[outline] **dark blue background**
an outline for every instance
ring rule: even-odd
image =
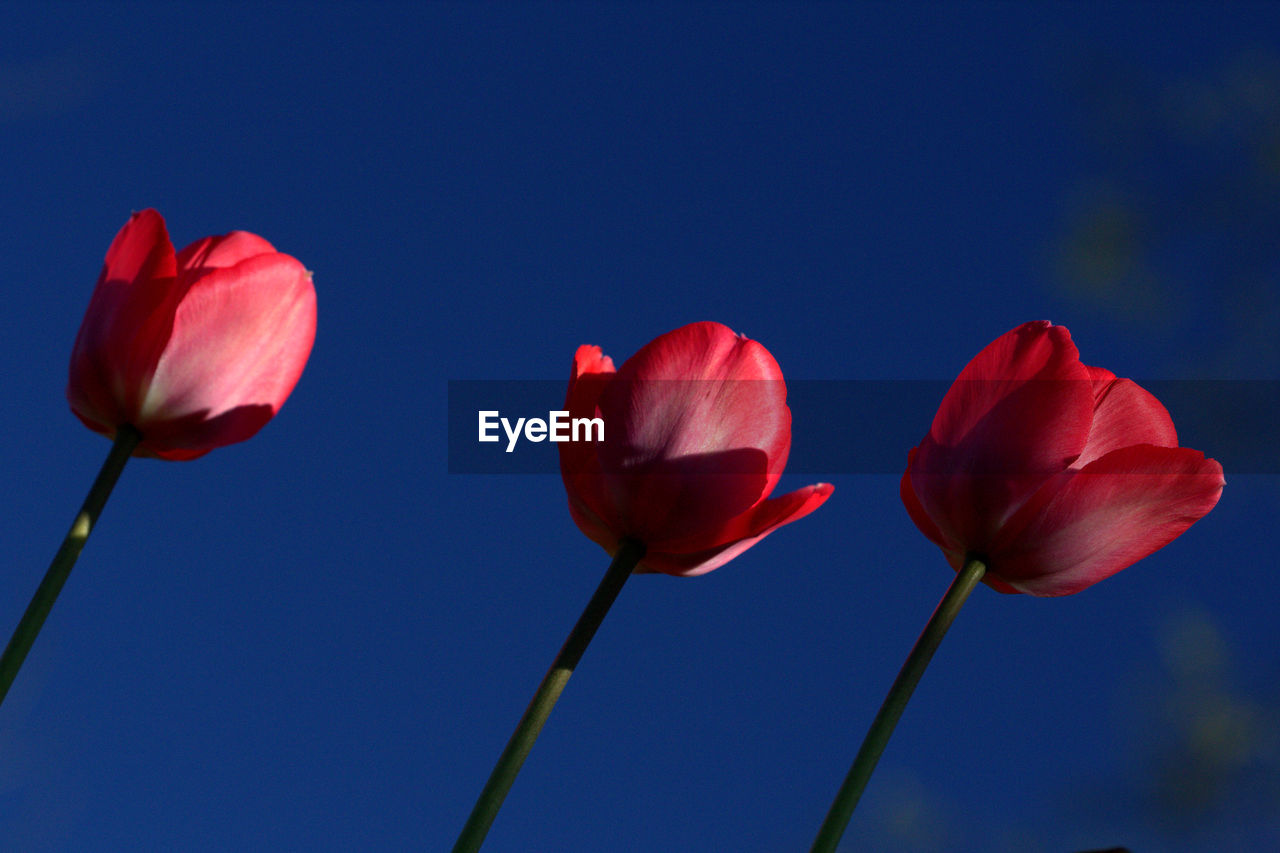
[[[320,320],[315,352],[292,398],[257,438],[190,463],[132,462],[0,715],[0,846],[15,850],[445,850],[451,844],[511,729],[608,561],[570,522],[559,477],[448,474],[448,380],[566,380],[576,346],[597,343],[619,362],[657,335],[694,320],[717,320],[767,345],[790,380],[948,380],[990,339],[1029,319],[1068,325],[1086,363],[1153,380],[1275,380],[1280,374],[1277,213],[1280,184],[1280,9],[1271,4],[785,4],[781,3],[67,4],[10,5],[0,40],[0,149],[6,210],[0,236],[3,469],[1,624],[14,625],[109,446],[70,415],[63,397],[70,347],[110,240],[134,209],[159,208],[177,245],[237,228],[258,232],[315,271]],[[1049,601],[976,590],[913,699],[846,837],[846,850],[1058,852],[1123,844],[1144,852],[1280,848],[1274,476],[1230,470],[1220,507],[1166,549],[1080,595]],[[811,470],[783,478],[782,490],[829,478],[837,489],[825,507],[704,578],[636,577],[627,584],[552,717],[491,833],[487,851],[806,850],[881,698],[952,573],[900,507],[897,475]],[[1224,412],[1178,411],[1211,457],[1235,423]],[[929,425],[930,405],[898,434],[899,465]],[[868,411],[865,418],[898,424],[901,411]]]

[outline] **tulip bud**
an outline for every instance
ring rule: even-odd
[[[946,395],[923,442],[911,451],[900,489],[905,508],[919,529],[942,549],[952,567],[959,570],[970,553],[988,565],[983,580],[1000,591],[1052,596],[1074,593],[1117,572],[1164,546],[1202,517],[1218,502],[1224,483],[1221,465],[1198,451],[1178,446],[1175,428],[1165,407],[1142,387],[1105,369],[1083,366],[1067,329],[1041,321],[1021,325],[989,344],[965,367]]]
[[[299,380],[315,337],[316,305],[311,275],[296,259],[276,251],[265,239],[243,231],[203,238],[175,255],[161,215],[152,209],[133,214],[112,243],[73,348],[67,397],[74,413],[92,430],[112,437],[120,426],[130,424],[143,435],[135,455],[184,461],[252,436],[274,416]]]
[[[561,468],[572,516],[584,534],[613,554],[624,537],[639,540],[647,548],[638,570],[685,576],[701,575],[723,565],[779,527],[807,515],[827,500],[834,487],[819,483],[777,498],[770,498],[786,464],[791,442],[791,419],[782,372],[766,348],[716,323],[700,322],[674,330],[650,342],[617,370],[597,346],[581,346],[576,353],[565,407],[572,417],[598,417],[604,421],[604,442],[568,442],[560,445]]]

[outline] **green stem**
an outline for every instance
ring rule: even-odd
[[[503,802],[549,715],[584,652],[626,581],[644,555],[645,546],[636,540],[623,539],[602,581],[581,615],[541,683],[489,777],[453,849],[453,853],[474,853],[479,850]]]
[[[940,602],[908,656],[874,720],[811,848],[811,853],[833,853],[908,701],[945,634],[969,595],[985,573],[986,564],[971,554]]]
[[[127,461],[141,439],[140,433],[129,424],[119,428],[112,448],[60,547],[0,658],[0,702],[2,702],[54,604]]]

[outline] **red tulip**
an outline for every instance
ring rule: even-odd
[[[646,544],[646,554],[637,570],[692,577],[720,567],[779,527],[809,514],[828,498],[834,487],[819,483],[777,498],[769,498],[783,471],[790,448],[791,420],[782,373],[772,355],[762,346],[717,323],[701,322],[682,327],[650,342],[617,370],[598,346],[580,346],[575,356],[566,404],[571,417],[600,417],[605,425],[605,441],[561,443],[561,468],[572,516],[581,530],[613,556],[622,538],[634,538]]]
[[[126,423],[138,429],[143,437],[135,454],[183,461],[252,436],[277,412],[298,381],[314,342],[316,315],[315,294],[310,275],[299,261],[280,253],[261,237],[245,232],[203,238],[176,254],[160,214],[151,209],[134,214],[113,240],[73,348],[67,396],[73,411],[89,428],[112,437]]]
[[[943,550],[953,568],[960,569],[967,554],[978,555],[989,567],[984,580],[999,591],[1051,596],[1074,593],[1114,574],[1167,544],[1215,506],[1224,485],[1222,466],[1197,451],[1179,447],[1170,415],[1155,397],[1130,380],[1082,364],[1067,329],[1041,321],[1021,325],[992,342],[969,363],[947,393],[923,442],[911,452],[901,484],[901,498],[917,527]]]

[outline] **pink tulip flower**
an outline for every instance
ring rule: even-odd
[[[1215,506],[1224,485],[1222,466],[1199,451],[1179,447],[1174,426],[1163,404],[1141,387],[1104,369],[1083,366],[1067,329],[1043,321],[1021,325],[987,345],[964,369],[948,391],[923,442],[910,452],[900,497],[917,528],[942,549],[953,568],[960,569],[969,553],[988,564],[983,580],[997,590],[1049,597],[1074,593],[1108,577],[1169,543]]]
[[[135,454],[179,461],[196,458],[215,448],[250,438],[274,416],[299,380],[315,337],[316,297],[310,274],[298,260],[276,251],[265,239],[244,231],[205,238],[175,254],[162,217],[152,209],[134,214],[113,240],[73,348],[67,396],[73,412],[93,431],[112,437],[120,426],[130,424],[143,435]]]
[[[604,424],[604,441],[560,443],[561,468],[573,518],[581,530],[613,556],[623,538],[639,539],[647,548],[637,571],[695,577],[723,565],[775,530],[812,512],[829,498],[834,486],[819,483],[777,498],[769,498],[785,467],[791,443],[791,418],[781,369],[763,345],[738,335],[719,323],[699,322],[674,330],[650,342],[617,370],[599,347],[584,345],[576,352],[566,403],[572,417],[600,417]]]

